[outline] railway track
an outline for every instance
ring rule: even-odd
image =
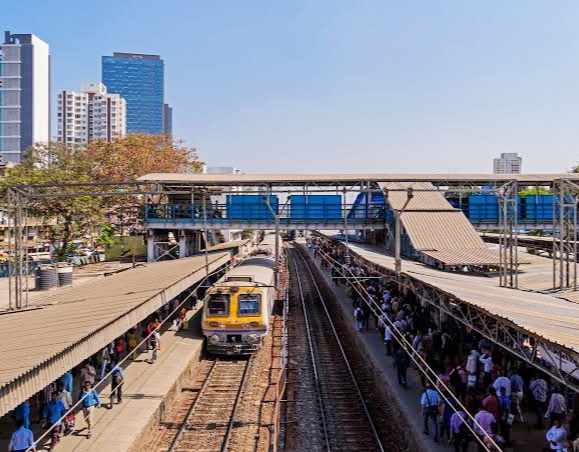
[[[307,437],[308,450],[373,451],[385,451],[371,414],[358,385],[357,381],[319,286],[307,260],[295,249],[290,249],[291,267],[295,275],[294,302],[301,304],[301,313],[296,313],[297,308],[294,303],[293,325],[297,328],[294,332],[294,337],[302,335],[307,338],[306,350],[294,351],[309,356],[310,370],[313,387],[305,396],[309,399],[299,408],[299,412],[315,408],[317,415],[310,414],[307,420],[310,436],[318,433],[317,437]],[[303,449],[307,446],[298,439],[291,447],[292,450]],[[299,369],[299,373],[304,379],[308,369]],[[308,433],[295,431],[294,434],[303,435]],[[296,386],[306,382],[298,381]]]
[[[236,421],[236,414],[247,379],[252,359],[232,359],[213,358],[202,361],[200,369],[193,385],[189,388],[184,389],[184,397],[163,423],[163,431],[157,440],[155,450],[160,452],[209,451],[218,451],[223,452],[231,449],[229,445],[233,428]]]

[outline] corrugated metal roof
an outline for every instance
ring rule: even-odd
[[[205,277],[205,255],[182,259],[148,264],[61,292],[56,292],[36,301],[45,308],[34,310],[0,314],[0,329],[3,341],[0,350],[0,417],[59,377],[65,372],[96,352],[165,304],[184,290]],[[227,252],[209,255],[210,272],[226,263],[230,257]]]
[[[379,183],[378,185],[387,192],[388,202],[393,209],[401,210],[408,200],[408,195],[406,191],[397,191],[400,190],[405,190],[409,188],[416,190],[436,190],[436,188],[432,183],[424,182],[391,182],[389,183]],[[441,211],[456,210],[452,205],[451,206],[441,192],[423,192],[421,191],[414,194],[406,206],[404,211],[419,210],[439,210]]]
[[[422,253],[439,261],[447,265],[500,265],[500,258],[499,254],[491,250],[478,248],[472,249],[464,248],[466,249],[452,249],[448,250],[444,249],[433,251],[422,251]],[[519,262],[520,263],[529,263],[529,261]]]
[[[472,225],[461,211],[431,212],[414,212],[410,211],[401,213],[401,221],[415,249],[419,251],[428,250],[472,249],[476,248],[483,249],[487,249],[483,241]]]
[[[402,266],[403,273],[409,276],[439,289],[465,302],[481,308],[493,315],[509,320],[521,328],[546,340],[566,348],[571,352],[579,353],[579,304],[549,295],[499,287],[494,279],[474,276],[462,273],[452,273],[439,271],[405,259]],[[384,267],[392,271],[394,267],[394,259],[370,248],[350,244],[350,249],[356,254],[371,262]]]
[[[418,174],[407,173],[397,174],[393,173],[357,174],[212,174],[190,173],[150,173],[137,179],[143,181],[174,183],[195,183],[204,184],[208,183],[235,184],[267,182],[265,183],[280,182],[327,182],[350,181],[401,182],[437,182],[444,181],[455,182],[470,181],[483,183],[490,182],[507,182],[513,180],[529,183],[539,183],[548,182],[558,179],[568,179],[579,180],[579,174],[564,173],[560,174],[510,174],[506,175],[494,174]]]
[[[244,240],[236,240],[222,243],[209,247],[207,250],[209,252],[219,251],[226,250],[237,247],[242,246],[248,243],[250,241],[246,239],[242,239]],[[201,250],[202,252],[206,250],[202,250]]]

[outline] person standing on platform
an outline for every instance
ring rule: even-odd
[[[484,451],[485,449],[481,447],[481,442],[484,444],[485,439],[487,435],[493,435],[492,424],[496,424],[494,415],[490,413],[486,410],[484,406],[480,405],[477,414],[473,417],[476,422],[474,425],[474,432],[478,437],[480,441],[478,443],[478,451]]]
[[[99,378],[101,380],[104,378],[108,364],[111,362],[108,345],[101,350],[100,355],[101,366]],[[81,375],[81,379],[82,381],[82,377]]]
[[[420,403],[421,405],[421,411],[423,419],[424,434],[429,435],[429,429],[428,425],[430,419],[431,420],[434,432],[434,441],[438,443],[438,422],[439,406],[441,401],[440,396],[437,391],[433,389],[430,383],[428,383],[426,388],[421,397]]]
[[[52,427],[51,434],[51,438],[50,451],[54,450],[54,449],[59,442],[62,431],[62,417],[65,415],[66,411],[64,404],[58,398],[58,394],[55,390],[51,396],[51,400],[45,407],[43,413],[43,420],[46,420],[48,428]]]
[[[90,381],[85,381],[82,389],[79,395],[79,400],[82,400],[81,405],[82,405],[83,413],[88,430],[87,439],[90,439],[92,433],[93,415],[95,408],[100,407],[100,401],[97,392],[94,390]]]
[[[407,370],[410,365],[410,357],[406,350],[401,347],[397,347],[395,351],[394,362],[397,372],[398,383],[405,388],[407,387]]]
[[[451,417],[450,422],[450,426],[451,442],[453,445],[455,452],[467,452],[468,448],[468,444],[470,435],[466,422],[466,413],[458,407],[457,410]]]
[[[94,367],[87,361],[86,361],[83,366],[80,372],[80,380],[82,385],[83,383],[88,381],[91,385],[91,386],[94,385],[96,377],[96,371]]]
[[[539,429],[543,428],[543,415],[547,398],[547,394],[548,386],[545,380],[539,376],[530,382],[530,390],[532,394],[535,405],[535,407],[537,422],[535,427]]]
[[[124,350],[124,343],[123,336],[121,336],[115,340],[114,347],[114,360],[115,362],[119,362],[121,360],[122,354]]]
[[[113,362],[113,366],[111,370],[112,376],[111,385],[110,402],[111,408],[113,405],[114,397],[116,392],[117,402],[119,405],[122,401],[122,388],[124,381],[124,373],[123,369],[117,362]]]
[[[130,358],[130,359],[134,360],[136,356],[138,341],[137,336],[137,332],[135,328],[132,328],[127,334],[127,344],[128,348],[126,352],[131,353]]]
[[[34,447],[34,439],[32,431],[25,427],[23,420],[18,420],[16,424],[16,430],[12,433],[10,441],[8,447],[8,452],[24,452],[30,449],[32,452],[36,452],[36,447]]]
[[[72,397],[70,393],[64,388],[64,384],[61,382],[57,382],[57,391],[58,395],[57,398],[62,402],[64,406],[66,411],[68,411],[72,405]],[[67,435],[70,431],[70,427],[69,423],[65,421],[64,426],[65,431],[63,432]]]

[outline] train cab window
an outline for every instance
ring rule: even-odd
[[[240,294],[238,297],[238,310],[240,316],[256,316],[260,315],[261,295],[257,294]]]
[[[225,294],[211,294],[208,303],[208,315],[213,316],[227,316],[229,313],[229,295]]]

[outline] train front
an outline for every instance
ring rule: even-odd
[[[212,287],[209,291],[206,301],[203,318],[203,332],[207,340],[207,350],[212,354],[239,355],[245,355],[252,354],[260,348],[264,336],[267,332],[267,309],[264,316],[263,306],[266,302],[266,294],[264,288],[256,287],[248,281],[245,286],[243,282],[229,281],[225,284]]]

